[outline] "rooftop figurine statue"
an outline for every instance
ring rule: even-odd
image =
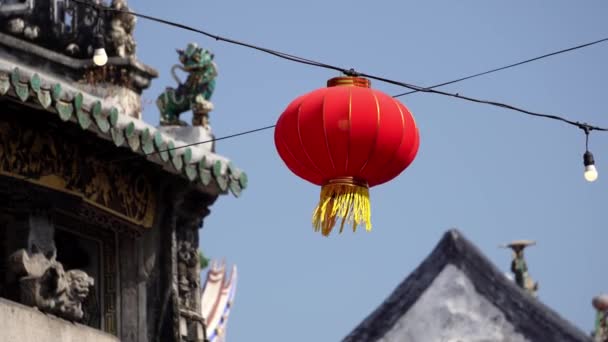
[[[115,51],[116,56],[124,57],[135,55],[136,44],[133,33],[137,20],[133,14],[127,13],[132,10],[128,7],[127,0],[112,0],[110,7],[112,10],[108,30],[107,39]]]
[[[528,268],[524,256],[524,249],[529,246],[535,245],[536,242],[528,240],[517,240],[505,245],[499,246],[503,248],[509,248],[513,250],[513,259],[511,263],[511,270],[514,275],[516,284],[531,294],[535,297],[537,296],[538,286],[538,282],[535,282],[528,273]]]
[[[189,43],[185,50],[177,50],[179,57],[180,64],[174,65],[171,70],[173,77],[178,84],[177,88],[167,87],[165,91],[158,97],[156,103],[160,111],[160,124],[166,126],[172,125],[187,126],[185,122],[179,119],[180,115],[188,110],[192,110],[193,114],[192,125],[207,127],[209,123],[208,113],[213,110],[213,104],[209,101],[212,95],[215,87],[215,79],[217,75],[217,67],[214,61],[214,55],[209,51],[200,47],[194,43]],[[176,74],[176,69],[180,69],[188,74],[185,82],[182,82]]]
[[[593,340],[595,342],[608,342],[608,294],[602,294],[594,297],[592,303],[597,312],[596,315],[595,330],[592,334]]]

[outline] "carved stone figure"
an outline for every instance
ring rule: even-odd
[[[65,271],[62,264],[55,260],[54,254],[50,259],[42,253],[38,252],[29,255],[25,249],[20,249],[11,255],[10,260],[11,271],[19,278],[21,301],[24,305],[34,306],[43,311],[71,320],[81,320],[84,315],[82,304],[89,294],[89,288],[94,285],[94,279],[81,270],[73,270]]]
[[[184,306],[191,307],[193,303],[191,296],[196,295],[196,290],[199,286],[199,272],[198,259],[199,257],[197,249],[192,245],[190,241],[179,241],[178,258],[178,284],[180,296],[180,300]]]
[[[526,262],[524,256],[524,249],[529,246],[535,244],[535,242],[526,240],[522,240],[518,241],[515,241],[509,244],[501,247],[509,248],[513,249],[513,259],[511,265],[511,270],[515,277],[515,281],[519,286],[527,291],[534,296],[536,296],[538,288],[538,283],[533,280],[529,274]]]
[[[37,38],[40,34],[40,28],[35,25],[31,25],[27,24],[25,20],[21,18],[14,18],[7,21],[6,27],[9,32],[15,35],[22,35],[29,40],[33,40]]]
[[[21,18],[14,18],[7,21],[7,29],[10,33],[15,34],[19,34],[23,33],[25,27],[25,23],[23,19]]]
[[[206,128],[209,124],[208,113],[214,109],[213,104],[209,101],[215,88],[215,79],[217,75],[217,66],[213,60],[214,56],[211,52],[198,46],[196,43],[190,43],[185,50],[177,50],[181,65],[175,64],[171,70],[174,78],[178,84],[177,89],[169,87],[159,96],[156,102],[161,114],[160,125],[178,125],[185,126],[187,124],[179,119],[180,114],[188,110],[192,110],[193,114],[192,124],[196,126],[202,126]],[[188,74],[186,81],[183,83],[175,73],[176,69],[180,69]]]
[[[127,13],[114,11],[110,23],[110,28],[109,37],[117,55],[121,57],[127,57],[135,54],[136,45],[133,33],[136,22],[136,18],[134,15]],[[123,11],[130,11],[126,0],[112,0],[111,7],[113,9]]]

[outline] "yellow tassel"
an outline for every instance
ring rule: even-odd
[[[315,209],[313,215],[313,226],[315,231],[320,231],[324,236],[328,236],[336,224],[338,218],[341,218],[340,234],[343,230],[345,223],[352,224],[353,233],[359,225],[365,225],[366,231],[371,231],[371,213],[369,195],[369,190],[366,184],[358,182],[346,178],[332,181],[322,187],[319,203]]]

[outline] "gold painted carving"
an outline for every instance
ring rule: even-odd
[[[78,144],[70,141],[50,130],[36,130],[22,127],[14,122],[0,122],[0,174],[20,178],[32,183],[78,196],[88,203],[133,223],[149,228],[153,224],[155,208],[155,196],[150,182],[144,174],[130,169],[123,164],[105,161],[94,155],[94,151],[89,154]]]

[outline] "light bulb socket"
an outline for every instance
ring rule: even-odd
[[[94,36],[93,44],[93,48],[96,50],[100,49],[104,49],[105,47],[104,37],[103,36],[98,34]]]
[[[588,151],[586,151],[583,157],[584,165],[584,166],[588,166],[596,164],[595,163],[594,158],[592,153]]]

